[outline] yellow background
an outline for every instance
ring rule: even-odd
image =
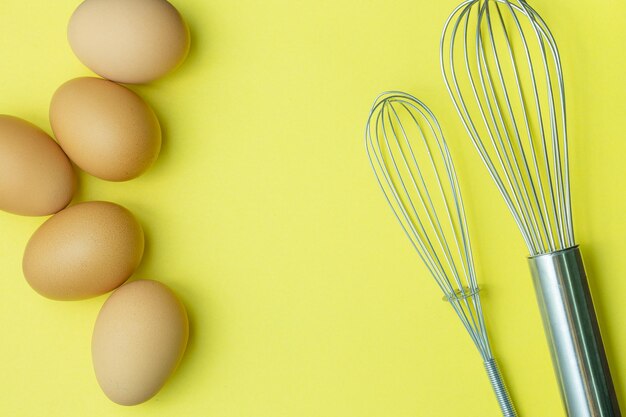
[[[110,183],[82,174],[77,201],[107,198],[133,210],[146,229],[147,251],[136,277],[157,279],[171,286],[186,303],[192,324],[189,349],[177,373],[153,400],[127,409],[109,402],[99,389],[91,368],[90,341],[92,325],[105,297],[79,302],[52,302],[28,288],[20,270],[22,251],[29,237],[44,219],[0,214],[0,415],[9,417],[64,416],[359,417],[493,417],[500,415],[477,352],[407,241],[377,187],[366,158],[363,142],[364,119],[376,94],[386,89],[402,89],[421,97],[439,117],[454,156],[465,196],[486,315],[494,348],[521,416],[564,417],[526,263],[522,239],[464,132],[444,88],[438,62],[438,43],[442,24],[458,0],[315,0],[176,0],[176,5],[191,26],[193,46],[188,60],[176,73],[149,85],[134,87],[156,110],[165,131],[163,152],[154,167],[140,178],[124,183]],[[537,0],[531,2],[548,22],[560,46],[565,71],[572,153],[571,157],[575,230],[582,248],[620,401],[626,409],[626,262],[625,177],[626,5],[623,1]],[[66,24],[78,0],[4,0],[0,5],[0,112],[26,118],[49,132],[48,103],[57,86],[70,78],[91,74],[73,55],[65,39]]]

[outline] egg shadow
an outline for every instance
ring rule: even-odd
[[[144,276],[158,280],[171,287],[185,305],[189,320],[189,338],[185,354],[178,368],[158,396],[163,401],[169,401],[170,396],[177,396],[175,401],[180,401],[178,388],[187,386],[192,372],[197,372],[201,366],[203,375],[209,373],[215,357],[215,345],[210,341],[214,339],[212,322],[213,318],[211,297],[207,287],[198,288],[197,283],[203,281],[190,279],[178,279],[174,281],[161,280],[151,267],[157,264],[154,251],[151,244],[153,233],[151,225],[144,225],[146,241],[143,261],[133,279],[138,279]],[[194,12],[179,9],[186,21],[190,32],[190,48],[186,59],[181,66],[164,77],[149,84],[131,86],[139,95],[152,97],[150,104],[158,118],[162,128],[162,142],[160,155],[156,163],[160,165],[159,172],[163,175],[167,175],[167,166],[177,156],[176,148],[185,144],[181,141],[170,142],[170,121],[167,117],[167,109],[170,104],[163,100],[158,100],[163,86],[175,81],[180,81],[185,85],[192,85],[184,81],[207,74],[207,62],[213,62],[210,58],[211,52],[207,39],[211,38],[210,27],[211,15],[207,4],[203,4],[202,11],[194,7]],[[148,205],[140,204],[136,212],[156,212]],[[187,302],[201,298],[201,302]],[[190,276],[196,273],[191,272],[185,275]],[[145,216],[155,218],[159,216]]]
[[[84,189],[85,176],[90,174],[88,174],[83,171],[73,162],[71,162],[73,170],[74,170],[76,179],[76,190],[69,205],[73,205],[85,201],[85,197],[86,197]]]
[[[211,44],[205,40],[212,37],[208,28],[213,27],[210,23],[210,14],[208,10],[195,10],[186,14],[184,10],[180,10],[186,21],[190,36],[190,45],[188,53],[184,61],[176,68],[164,76],[149,83],[133,85],[124,84],[127,88],[131,89],[145,100],[155,113],[161,127],[162,140],[160,153],[157,162],[164,166],[169,164],[170,158],[175,157],[176,152],[172,153],[170,138],[170,121],[167,117],[167,109],[171,104],[164,100],[165,86],[176,83],[182,87],[191,88],[197,81],[196,76],[203,76],[208,73],[206,62],[211,63],[211,49],[206,46]],[[186,122],[187,117],[193,117],[189,115],[182,119]],[[180,145],[185,145],[180,141],[175,142]]]
[[[158,164],[163,166],[167,166],[169,161],[170,154],[169,149],[170,145],[169,136],[169,122],[167,118],[163,117],[163,112],[156,106],[149,104],[153,110],[159,122],[161,134],[161,143],[158,157],[157,158],[154,163],[154,166]],[[159,171],[163,171],[160,168]],[[152,166],[149,170],[153,168]],[[166,172],[163,173],[166,175]]]
[[[214,327],[213,303],[211,301],[210,288],[206,285],[197,286],[201,280],[191,278],[201,272],[187,271],[178,271],[175,279],[162,276],[159,269],[163,248],[151,244],[158,235],[156,228],[165,222],[171,222],[171,219],[162,219],[158,209],[148,200],[133,200],[122,204],[136,214],[144,232],[144,252],[141,263],[127,282],[148,279],[159,281],[171,288],[185,306],[189,321],[189,337],[185,353],[177,369],[156,396],[144,405],[161,406],[163,402],[181,402],[180,393],[188,391],[193,373],[197,376],[199,368],[203,376],[209,374],[215,360]],[[177,68],[163,77],[147,84],[133,85],[123,84],[137,94],[151,107],[158,119],[161,129],[161,147],[159,155],[153,166],[144,174],[157,188],[161,176],[177,175],[171,168],[179,153],[175,150],[187,145],[183,140],[170,141],[170,134],[176,135],[176,127],[168,116],[168,109],[173,105],[168,99],[168,94],[176,93],[169,90],[168,83],[185,88],[191,88],[198,78],[207,76],[207,63],[215,62],[209,58],[212,53],[207,41],[211,37],[210,28],[211,15],[208,4],[204,3],[200,6],[194,5],[193,11],[180,6],[179,11],[186,21],[190,32],[190,49],[184,62]],[[74,165],[79,180],[79,184],[72,203],[83,201],[91,194],[86,193],[82,185],[87,174]],[[191,123],[198,118],[198,112],[191,112],[185,117],[177,119],[179,123]],[[171,256],[185,248],[175,248],[166,256]],[[153,219],[150,224],[142,219]]]
[[[172,289],[184,305],[187,313],[189,325],[189,336],[184,354],[177,368],[156,396],[154,403],[173,402],[186,401],[181,398],[181,392],[188,392],[190,386],[189,381],[198,381],[197,377],[193,379],[192,372],[197,374],[198,369],[202,369],[202,374],[206,375],[212,366],[214,355],[212,351],[213,344],[206,342],[212,339],[211,329],[214,328],[207,321],[207,317],[213,316],[210,312],[211,301],[203,302],[201,312],[196,304],[187,301],[191,299],[191,294],[198,293],[197,289],[185,284],[183,280],[173,283],[163,280],[157,279]],[[202,316],[202,324],[198,321]],[[203,295],[203,300],[207,299]]]
[[[210,340],[212,326],[206,324],[206,317],[214,317],[210,312],[211,301],[203,303],[202,315],[199,310],[196,304],[187,302],[191,297],[191,293],[197,293],[197,289],[181,281],[172,286],[174,291],[178,295],[185,306],[189,321],[189,337],[186,349],[185,354],[175,374],[172,383],[177,380],[185,382],[185,375],[189,373],[192,369],[197,369],[198,353],[202,347],[200,341]],[[200,326],[198,321],[201,314],[203,319],[202,326]],[[204,353],[211,350],[209,345],[204,347]],[[212,358],[210,354],[205,357]]]
[[[167,285],[179,297],[187,312],[189,323],[189,337],[185,353],[178,367],[155,398],[155,403],[174,401],[180,401],[180,395],[181,387],[187,387],[192,373],[197,374],[200,368],[202,375],[207,375],[212,367],[214,356],[214,345],[210,342],[213,338],[211,318],[215,317],[212,313],[211,290],[204,285],[199,288],[197,284],[204,281],[193,278],[200,273],[196,271],[177,271],[176,277],[163,276],[159,269],[160,259],[166,259],[162,252],[171,253],[176,252],[171,248],[151,244],[158,239],[158,225],[167,220],[161,220],[157,208],[147,202],[136,202],[128,207],[135,213],[141,213],[138,219],[144,231],[144,252],[141,263],[128,282],[144,279],[151,279]],[[149,223],[143,221],[142,217],[154,220]]]

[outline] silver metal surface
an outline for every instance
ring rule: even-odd
[[[587,283],[581,264],[569,261],[569,256],[560,253],[575,246],[570,195],[567,126],[563,73],[557,45],[547,25],[538,13],[524,0],[465,0],[455,9],[445,23],[440,44],[440,62],[446,87],[466,130],[510,211],[530,252],[539,303],[544,307],[544,324],[549,340],[564,400],[570,416],[617,417],[621,415],[615,400],[616,396],[609,372],[598,372],[590,358],[606,358],[590,297],[573,296],[569,298],[559,295],[556,287],[545,286],[554,282],[555,274],[561,279]],[[546,259],[562,259],[568,259],[563,269],[552,270],[543,266]],[[596,331],[591,332],[577,321],[584,316],[592,317]],[[607,395],[593,394],[593,390],[607,387]],[[577,275],[572,268],[577,265]],[[573,346],[573,340],[581,343]]]
[[[618,404],[602,342],[581,256],[578,246],[556,252],[530,257],[529,263],[533,278],[543,321],[549,343],[554,365],[560,384],[567,411],[570,417],[604,417],[620,415]]]
[[[386,92],[377,97],[368,118],[365,135],[367,154],[379,184],[399,223],[428,270],[444,294],[444,298],[457,314],[483,359],[499,405],[505,417],[515,417],[516,413],[495,363],[486,330],[460,189],[452,160],[440,127],[433,113],[417,98],[403,92]]]
[[[444,80],[455,107],[467,131],[512,214],[532,255],[551,252],[574,245],[570,193],[567,130],[563,76],[557,46],[547,26],[540,16],[524,0],[467,0],[456,8],[445,23],[440,45],[440,61]]]
[[[495,359],[490,359],[484,363],[487,374],[490,381],[499,404],[504,405],[510,403],[509,393],[505,385],[504,385],[500,370]],[[515,409],[506,407],[500,408],[504,417],[516,417]]]

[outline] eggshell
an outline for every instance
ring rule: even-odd
[[[161,132],[158,120],[150,107],[136,94],[130,90],[113,82],[97,78],[85,77],[71,80],[62,85],[55,93],[52,99],[50,109],[50,122],[54,133],[64,151],[74,163],[87,172],[102,179],[114,181],[125,181],[136,177],[148,169],[158,156],[161,144]]]
[[[53,214],[67,206],[71,200],[76,188],[76,176],[69,160],[55,141],[42,130],[30,123],[21,119],[6,115],[0,115],[0,209],[17,214],[35,216]]]
[[[68,28],[68,40],[76,56],[90,69],[104,78],[123,83],[146,83],[162,76],[177,67],[185,58],[189,49],[189,31],[178,11],[166,0],[87,0],[80,4],[71,17]]]
[[[144,235],[140,225],[132,214],[126,208],[110,202],[95,201],[80,203],[69,207],[51,217],[37,229],[27,244],[23,259],[23,272],[27,281],[35,291],[48,298],[60,300],[73,300],[89,298],[109,292],[119,286],[129,278],[140,263],[144,248]]]
[[[148,280],[140,280],[125,284],[114,292],[104,304],[96,320],[92,340],[92,357],[95,374],[100,386],[109,399],[121,405],[136,405],[153,397],[162,387],[168,378],[176,369],[184,353],[187,343],[189,331],[187,314],[183,305],[169,288],[159,282]]]

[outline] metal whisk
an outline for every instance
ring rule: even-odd
[[[563,75],[557,45],[546,23],[525,0],[467,0],[458,6],[446,21],[441,40],[441,66],[447,89],[467,131],[512,214],[530,252],[529,263],[563,399],[570,417],[621,416],[618,406],[579,249],[574,240],[569,180],[568,145]]]
[[[367,120],[365,136],[367,154],[379,184],[396,217],[413,246],[444,294],[444,300],[449,302],[465,327],[481,356],[504,417],[515,417],[516,413],[505,386],[490,346],[483,315],[462,198],[453,163],[440,127],[433,113],[420,101],[411,95],[400,92],[388,92],[380,95],[375,101]]]

